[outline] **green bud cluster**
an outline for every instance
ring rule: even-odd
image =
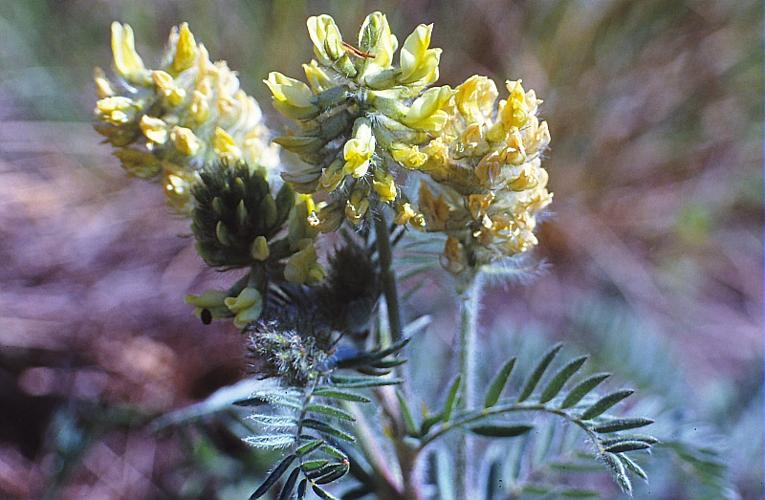
[[[227,268],[244,267],[273,258],[277,260],[288,255],[290,249],[287,240],[273,240],[281,231],[295,202],[295,195],[291,188],[284,184],[274,198],[267,180],[258,172],[250,170],[244,163],[229,164],[222,162],[201,170],[200,180],[191,191],[196,202],[192,214],[192,229],[197,242],[197,249],[201,257],[211,266]]]
[[[206,166],[199,174],[199,180],[193,188],[194,206],[192,213],[192,228],[198,253],[208,265],[223,269],[250,268],[249,274],[228,291],[212,290],[198,296],[188,295],[186,301],[195,306],[197,314],[203,321],[233,317],[235,325],[240,329],[261,317],[269,280],[302,284],[316,284],[324,278],[323,268],[319,265],[314,243],[316,230],[308,224],[308,215],[314,208],[310,197],[296,194],[287,184],[283,184],[276,194],[272,194],[271,186],[260,169],[255,170],[240,162],[230,163],[224,160]]]

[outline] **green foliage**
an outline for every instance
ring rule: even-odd
[[[651,436],[637,436],[620,432],[652,425],[653,420],[645,418],[621,418],[606,412],[633,393],[629,390],[615,391],[598,398],[592,392],[597,384],[591,383],[592,377],[585,378],[585,383],[576,383],[567,391],[563,391],[566,382],[579,372],[585,363],[586,357],[579,357],[570,361],[554,374],[539,393],[535,391],[563,346],[559,343],[540,358],[516,398],[498,399],[516,359],[512,357],[500,370],[487,392],[485,400],[492,404],[479,409],[469,409],[456,413],[452,419],[433,425],[424,421],[418,436],[422,447],[455,429],[465,429],[480,436],[496,438],[506,438],[522,436],[534,428],[534,423],[507,421],[500,418],[519,413],[539,413],[557,417],[574,425],[582,430],[591,442],[594,450],[593,458],[603,463],[621,489],[627,493],[633,492],[629,473],[644,479],[645,472],[626,454],[649,449],[659,441]],[[574,492],[557,493],[565,496]]]

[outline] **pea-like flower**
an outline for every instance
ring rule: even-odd
[[[450,115],[439,137],[415,149],[410,146],[400,145],[397,153],[405,166],[427,173],[440,195],[436,196],[426,182],[420,188],[419,205],[427,230],[445,232],[448,236],[444,252],[444,266],[455,274],[529,250],[538,243],[534,233],[537,215],[553,200],[547,189],[548,174],[541,166],[542,155],[549,143],[550,137],[546,122],[538,120],[537,113],[540,102],[533,90],[524,91],[520,81],[507,81],[508,97],[498,102],[498,92],[495,83],[484,76],[473,76],[456,88]]]
[[[307,83],[274,72],[264,81],[272,93],[274,108],[297,124],[297,130],[274,141],[298,155],[304,163],[283,173],[283,178],[301,193],[329,192],[331,198],[323,208],[326,212],[316,214],[317,226],[324,230],[337,227],[336,213],[343,213],[353,224],[361,224],[376,204],[390,204],[396,208],[409,202],[397,181],[402,165],[415,169],[420,154],[405,149],[425,143],[439,135],[448,121],[448,110],[454,92],[449,86],[429,88],[437,79],[441,49],[430,48],[432,25],[420,25],[404,40],[396,66],[394,62],[399,43],[391,30],[385,15],[375,12],[366,17],[361,27],[356,47],[345,41],[331,16],[323,15],[308,18],[307,25],[316,58],[303,66]]]
[[[95,127],[116,149],[115,154],[129,174],[143,178],[160,178],[171,205],[187,214],[191,208],[191,188],[198,180],[198,172],[203,166],[216,160],[243,161],[254,168],[273,169],[278,161],[278,147],[269,143],[269,130],[263,124],[261,111],[256,101],[239,88],[239,80],[224,61],[212,62],[205,47],[197,43],[186,22],[172,30],[161,64],[156,70],[147,68],[135,48],[134,34],[131,26],[113,23],[111,29],[115,79],[110,81],[101,69],[95,69],[95,80],[99,99],[95,110],[96,122]]]

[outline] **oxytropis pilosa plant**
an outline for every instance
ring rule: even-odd
[[[229,287],[186,297],[197,315],[205,324],[230,322],[244,335],[250,376],[196,407],[161,417],[158,427],[193,425],[205,409],[246,421],[243,440],[257,448],[279,450],[280,455],[252,498],[274,493],[279,498],[302,498],[310,491],[322,498],[426,498],[479,498],[479,491],[492,491],[495,469],[486,465],[486,450],[513,438],[524,439],[546,416],[590,443],[576,452],[601,462],[625,492],[631,491],[630,476],[646,477],[631,455],[649,449],[657,440],[634,430],[652,424],[651,419],[619,416],[608,413],[633,391],[615,390],[595,395],[609,374],[582,375],[586,356],[559,363],[560,344],[552,347],[538,360],[518,359],[510,355],[479,395],[476,330],[482,276],[508,277],[520,272],[518,263],[533,261],[537,223],[552,200],[543,159],[551,139],[547,124],[539,115],[542,101],[518,80],[498,83],[477,74],[454,86],[438,83],[441,49],[431,47],[432,25],[421,24],[400,42],[381,12],[364,18],[357,40],[344,39],[332,16],[311,16],[306,23],[314,57],[305,64],[302,81],[273,71],[265,79],[275,109],[290,123],[280,136],[267,129],[259,105],[240,88],[238,78],[224,62],[213,62],[185,24],[173,29],[157,70],[148,68],[136,51],[132,28],[116,23],[112,26],[113,78],[96,69],[96,130],[105,137],[129,175],[159,181],[173,209],[188,218],[199,255],[207,265],[233,275]],[[439,248],[428,257],[443,268],[458,299],[460,316],[456,367],[432,366],[433,373],[448,375],[439,408],[428,408],[422,401],[440,399],[419,393],[408,377],[403,354],[412,335],[422,335],[423,317],[407,322],[396,282],[404,259],[396,251],[402,245],[433,245]],[[554,496],[584,493],[562,481],[550,490]],[[509,494],[520,494],[535,485],[518,483]],[[509,456],[493,464],[512,469]]]

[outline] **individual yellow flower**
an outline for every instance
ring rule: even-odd
[[[423,152],[421,152],[418,146],[412,146],[401,143],[395,143],[390,146],[389,151],[394,160],[409,169],[416,169],[424,164],[428,158],[428,155]]]
[[[372,185],[374,190],[383,202],[390,202],[396,199],[397,195],[397,190],[395,180],[391,174],[377,170],[375,173]]]
[[[138,54],[135,48],[134,34],[132,29],[128,24],[123,25],[114,21],[111,26],[112,38],[111,45],[114,58],[114,66],[117,73],[131,83],[144,83],[148,75],[141,58]]]
[[[396,224],[401,225],[409,224],[418,229],[423,229],[426,225],[425,220],[422,214],[415,211],[409,202],[403,202],[395,206],[396,214],[394,221]]]
[[[484,76],[474,75],[460,85],[455,90],[455,102],[461,114],[468,120],[475,123],[482,124],[491,118],[494,111],[494,105],[498,97],[498,93],[496,85],[492,80]]]
[[[180,168],[170,162],[166,161],[162,163],[163,176],[162,180],[166,197],[171,206],[181,213],[188,213],[191,208],[191,189],[198,179],[197,173]]]
[[[441,49],[429,49],[433,25],[420,24],[406,39],[400,51],[400,64],[401,72],[398,81],[403,84],[416,84],[426,86],[436,81],[439,76],[438,66],[440,61]]]
[[[345,212],[346,217],[354,224],[358,224],[362,221],[368,210],[370,205],[369,198],[369,194],[368,190],[365,186],[357,184],[357,187],[352,191],[350,196],[346,203]]]
[[[97,95],[100,99],[107,97],[113,96],[116,92],[113,85],[108,79],[102,69],[97,66],[94,70],[94,74],[93,76],[96,87]]]
[[[96,106],[96,115],[101,119],[113,125],[119,126],[129,123],[135,117],[138,106],[136,102],[129,98],[121,96],[110,96],[98,100]]]
[[[246,287],[235,297],[226,297],[223,301],[225,305],[234,315],[234,323],[237,328],[242,329],[250,323],[258,320],[263,311],[263,299],[261,294],[256,288],[250,287]]]
[[[509,94],[507,101],[500,108],[499,114],[502,123],[506,129],[513,127],[522,127],[530,116],[536,113],[538,102],[533,91],[525,93],[520,80],[515,81],[508,81],[506,84]]]
[[[114,152],[114,154],[120,161],[123,167],[129,175],[138,177],[144,179],[149,179],[156,176],[162,171],[162,167],[160,161],[150,152],[124,148]]]
[[[197,47],[194,36],[189,29],[188,23],[183,22],[177,32],[174,28],[171,38],[178,37],[175,44],[176,48],[171,67],[175,75],[178,74],[190,68],[195,62],[197,55]]]
[[[187,156],[193,156],[197,154],[203,146],[202,141],[195,135],[191,129],[183,127],[176,126],[171,130],[170,137],[174,144],[176,149],[181,153]]]
[[[154,144],[163,144],[167,141],[168,133],[167,125],[163,120],[145,115],[142,117],[139,125],[145,137]]]
[[[444,109],[449,102],[453,94],[452,89],[448,86],[433,88],[426,91],[412,103],[407,112],[401,121],[406,125],[414,129],[435,132],[439,132],[444,126],[449,118],[449,114]]]
[[[184,100],[186,93],[184,89],[177,86],[172,76],[164,71],[158,70],[152,72],[152,78],[155,84],[170,106],[178,106]]]
[[[312,197],[306,194],[301,194],[297,196],[289,215],[288,226],[288,239],[292,248],[297,249],[305,239],[311,239],[316,236],[317,230],[310,224],[309,217],[316,212],[316,206]]]
[[[306,284],[315,284],[321,282],[324,278],[324,270],[318,262],[318,257],[312,240],[306,239],[300,242],[301,249],[288,258],[284,271],[285,279],[291,283]]]
[[[303,64],[303,67],[306,78],[313,92],[319,93],[334,87],[337,86],[337,81],[326,71],[320,66],[316,60],[311,60],[310,64]]]
[[[304,83],[298,80],[286,76],[277,72],[271,72],[268,79],[263,81],[269,88],[272,94],[274,107],[281,113],[289,118],[298,119],[308,118],[313,116],[318,112],[318,108],[313,102],[313,94],[310,88]]]
[[[345,174],[358,178],[365,175],[369,167],[369,163],[374,153],[376,143],[375,138],[372,132],[371,123],[366,119],[361,118],[356,121],[355,128],[354,137],[346,142],[343,151],[343,156],[345,160],[345,164],[343,168]]]
[[[226,291],[222,290],[209,290],[199,295],[192,295],[190,294],[185,296],[185,301],[195,307],[195,314],[198,318],[202,316],[202,311],[205,310],[210,314],[212,319],[220,319],[233,316],[231,312],[224,302],[228,295]]]
[[[316,57],[326,62],[334,62],[341,58],[345,53],[341,34],[333,18],[328,15],[321,15],[308,17],[307,25],[310,38],[314,45],[314,50]]]
[[[235,161],[241,159],[242,155],[242,151],[237,145],[236,141],[221,127],[216,127],[213,138],[213,149],[218,156],[228,161]]]

